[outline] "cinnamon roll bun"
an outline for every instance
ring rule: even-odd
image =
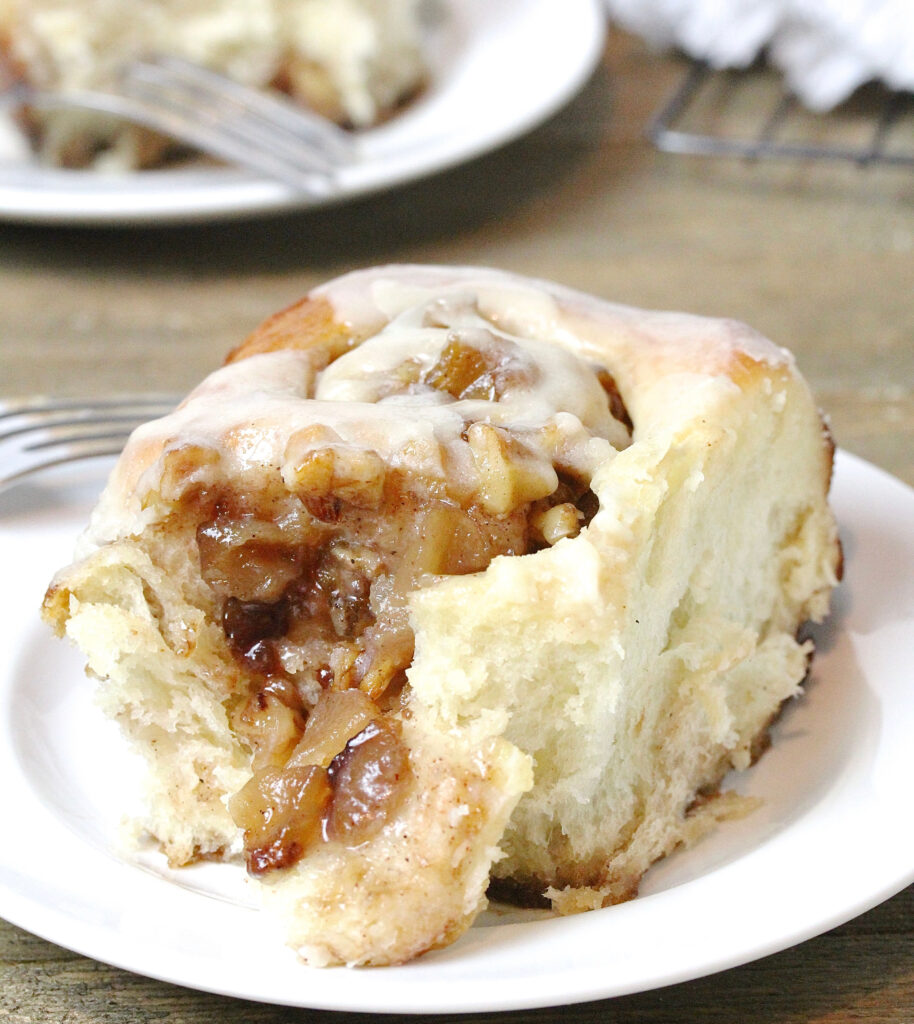
[[[824,615],[840,572],[840,548],[827,497],[834,449],[792,357],[740,323],[620,307],[547,283],[487,269],[393,266],[355,272],[328,283],[260,327],[170,415],[136,430],[117,465],[72,563],[52,583],[43,606],[48,621],[83,648],[104,705],[149,761],[148,830],[175,865],[207,856],[241,860],[286,924],[288,939],[309,963],[386,964],[402,962],[458,938],[485,904],[487,890],[572,913],[631,898],[648,866],[734,808],[718,789],[727,771],[746,768],[762,750],[771,720],[801,686],[812,649],[797,630]]]

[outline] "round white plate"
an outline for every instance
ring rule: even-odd
[[[341,172],[337,185],[328,195],[310,197],[238,169],[199,165],[118,175],[40,167],[24,152],[23,143],[9,128],[0,135],[0,218],[34,223],[123,224],[183,222],[289,210],[334,202],[391,187],[463,162],[518,136],[556,111],[581,87],[600,57],[605,29],[605,14],[597,0],[446,0],[440,20],[430,32],[428,49],[431,80],[422,97],[384,125],[361,134],[362,160]]]
[[[859,914],[914,881],[914,817],[908,812],[914,767],[914,693],[910,672],[914,635],[914,491],[866,463],[839,452],[833,493],[846,551],[846,573],[830,624],[818,632],[819,651],[805,696],[792,703],[774,729],[773,746],[754,768],[732,781],[739,790],[764,798],[763,808],[655,866],[636,901],[560,920],[541,914],[488,914],[453,946],[396,969],[307,969],[286,949],[272,919],[256,911],[241,868],[211,863],[171,873],[155,851],[122,849],[117,820],[133,799],[136,773],[113,728],[96,713],[78,655],[43,628],[35,611],[54,568],[64,563],[98,489],[99,478],[42,480],[0,496],[0,640],[4,654],[0,677],[0,814],[5,830],[0,849],[0,915],[63,946],[140,973],[200,989],[276,1003],[343,1010],[417,1012],[486,1011],[570,1003],[642,990],[701,976],[786,948]]]

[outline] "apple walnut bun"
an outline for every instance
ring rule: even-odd
[[[487,889],[569,913],[631,898],[649,865],[730,811],[716,789],[727,771],[750,765],[783,701],[798,692],[811,653],[798,628],[824,616],[841,564],[835,523],[826,503],[833,447],[790,356],[740,324],[613,306],[550,284],[489,270],[397,266],[357,272],[331,282],[265,323],[171,415],[134,433],[97,507],[75,563],[58,574],[45,599],[46,618],[83,648],[105,707],[149,760],[148,829],[174,864],[238,855],[286,924],[289,941],[309,963],[390,964],[454,941],[484,906]]]

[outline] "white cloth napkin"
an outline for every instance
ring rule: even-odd
[[[867,80],[880,79],[891,89],[914,90],[914,0],[606,0],[612,20],[642,37],[655,48],[675,46],[717,68],[747,66],[766,48],[769,61],[784,72],[788,87],[811,109],[824,110],[835,106]]]

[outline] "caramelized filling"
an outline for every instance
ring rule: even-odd
[[[248,869],[253,875],[294,865],[316,841],[337,841],[349,846],[358,846],[373,837],[396,812],[410,775],[408,753],[400,737],[398,721],[383,716],[380,708],[359,689],[322,694],[292,750],[281,765],[267,763],[256,769],[252,778],[230,802],[230,811],[243,832]]]
[[[607,396],[611,415],[626,427],[630,434],[633,429],[633,423],[615,380],[611,373],[605,367],[598,367],[595,372],[597,379],[603,388]]]
[[[328,774],[333,794],[327,819],[327,834],[329,839],[338,839],[350,845],[359,845],[377,832],[396,811],[399,796],[403,793],[401,782],[409,773],[408,753],[400,738],[396,720],[376,718],[372,720],[363,730],[353,737],[331,763]]]
[[[406,671],[413,658],[413,635],[407,619],[406,598],[412,590],[443,575],[479,571],[497,554],[524,554],[537,543],[523,512],[503,518],[489,517],[476,508],[462,509],[451,502],[401,494],[369,514],[343,504],[331,528],[324,525],[313,533],[318,545],[309,549],[262,542],[263,531],[250,516],[230,524],[223,514],[197,528],[202,575],[221,598],[222,627],[230,651],[251,682],[251,693],[239,700],[232,717],[233,729],[253,751],[254,779],[231,801],[230,809],[244,836],[247,865],[252,874],[293,866],[315,843],[327,841],[360,846],[388,821],[401,800],[410,775],[408,755],[391,710],[399,710]],[[278,580],[287,580],[277,598]]]
[[[243,672],[246,689],[229,702],[233,730],[252,751],[253,778],[230,802],[231,815],[243,831],[247,868],[256,875],[294,865],[317,843],[357,846],[371,839],[397,811],[411,778],[408,750],[401,739],[398,716],[407,704],[406,670],[412,661],[414,641],[406,604],[411,592],[444,576],[482,571],[497,555],[524,555],[578,534],[598,510],[589,482],[559,467],[532,468],[528,449],[512,431],[480,422],[468,423],[464,437],[480,474],[480,490],[469,500],[458,501],[441,481],[413,479],[372,452],[308,440],[290,475],[267,496],[260,488],[257,499],[235,492],[194,496],[201,575],[212,591],[228,650]],[[415,363],[404,363],[392,376],[403,388],[430,387],[454,399],[479,398],[494,401],[524,373],[507,354],[450,337],[436,362],[421,375]],[[595,370],[615,418],[631,424],[610,374]]]
[[[464,335],[460,336],[452,332],[437,361],[424,376],[423,383],[458,400],[475,399],[498,401],[509,387],[519,385],[529,374],[529,368],[519,366],[509,352],[492,343],[491,334],[485,340],[489,343],[484,347],[477,347]]]

